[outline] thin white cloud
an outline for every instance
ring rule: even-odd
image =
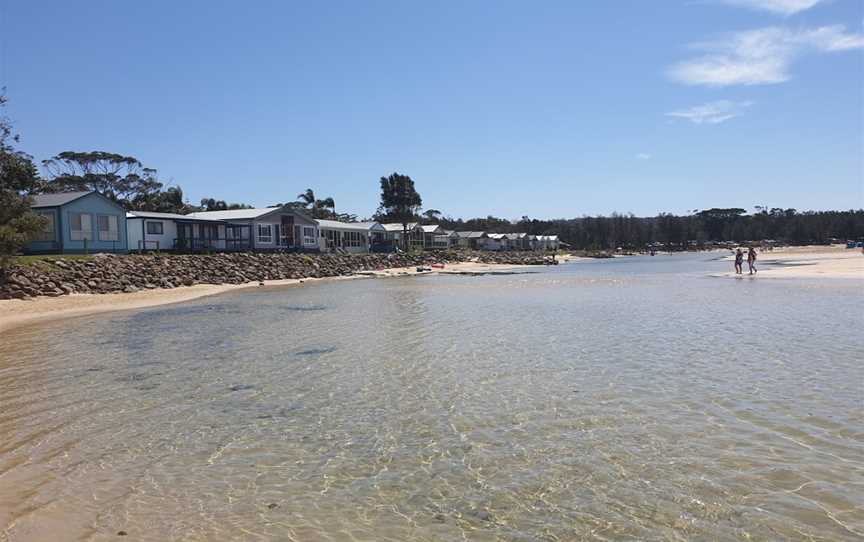
[[[775,84],[790,80],[790,67],[798,57],[809,52],[838,52],[864,48],[864,34],[847,32],[841,24],[810,29],[792,30],[787,28],[771,27],[729,34],[722,40],[691,45],[695,49],[705,51],[705,55],[673,65],[668,69],[668,74],[672,79],[685,84],[715,86]]]
[[[652,158],[652,155],[648,153],[639,153],[635,155],[635,158],[641,160],[648,160]]]
[[[725,4],[774,13],[780,15],[789,16],[809,9],[823,2],[823,0],[720,0]]]
[[[719,124],[741,115],[744,109],[751,106],[754,103],[749,101],[740,102],[736,102],[725,100],[721,100],[667,113],[667,116],[686,119],[696,124]]]

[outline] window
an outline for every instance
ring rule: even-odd
[[[146,233],[153,235],[163,235],[164,231],[162,222],[152,222],[148,221],[146,224]]]
[[[46,224],[42,231],[38,235],[35,240],[40,241],[56,241],[55,222],[55,216],[53,212],[39,212],[38,214],[47,220]]]
[[[272,243],[272,225],[268,224],[258,224],[257,227],[257,242],[262,243]]]
[[[315,228],[313,227],[303,226],[303,245],[312,245],[316,244],[316,237]]]
[[[367,241],[366,236],[364,232],[354,231],[343,232],[344,246],[347,247],[362,247],[366,246]]]
[[[117,216],[115,215],[97,215],[98,236],[98,240],[103,241],[119,241],[119,232]]]
[[[88,240],[92,240],[92,219],[90,214],[82,213],[70,213],[70,239],[74,241]]]

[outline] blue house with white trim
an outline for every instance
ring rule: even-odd
[[[126,211],[121,205],[95,191],[43,194],[33,196],[34,202],[32,208],[34,212],[49,219],[46,226],[39,236],[25,247],[25,254],[77,254],[102,252],[127,253]]]

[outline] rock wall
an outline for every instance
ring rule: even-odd
[[[376,254],[359,255],[230,253],[207,255],[96,255],[89,259],[46,258],[25,266],[12,266],[0,281],[0,299],[23,298],[41,296],[58,296],[75,293],[96,293],[133,292],[143,289],[170,288],[200,284],[238,284],[268,280],[342,276],[365,271],[467,261],[490,263],[529,265],[540,265],[552,263],[547,256],[530,253],[505,252],[501,253],[455,251],[412,255]]]

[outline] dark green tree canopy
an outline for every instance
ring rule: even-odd
[[[175,187],[170,187],[163,191],[148,193],[135,196],[128,204],[130,210],[172,213],[179,214],[186,214],[198,209],[185,201],[183,191],[181,187],[177,186]]]
[[[407,225],[409,221],[417,220],[417,214],[422,205],[422,198],[415,188],[414,181],[408,176],[395,172],[389,176],[380,178],[381,200],[376,219],[382,222],[390,221],[399,223],[403,225],[402,240],[403,248],[408,249],[408,230]]]
[[[200,209],[204,211],[218,211],[227,210],[248,209],[252,209],[252,206],[244,203],[228,203],[223,200],[217,200],[213,198],[203,198],[200,202]]]
[[[418,211],[422,206],[422,198],[415,188],[414,181],[408,176],[394,173],[386,177],[380,177],[381,199],[378,214],[380,220],[388,220],[405,224],[416,219]]]
[[[43,187],[37,170],[30,156],[14,148],[14,144],[18,142],[18,137],[12,133],[11,123],[4,115],[0,113],[0,281],[5,280],[5,271],[13,255],[40,232],[45,224],[45,219],[32,212],[30,195],[39,191]],[[0,112],[2,112],[7,100],[4,94],[0,94]]]

